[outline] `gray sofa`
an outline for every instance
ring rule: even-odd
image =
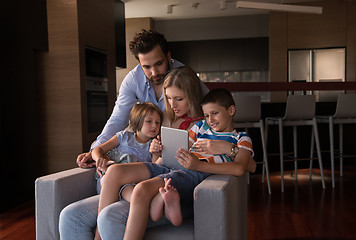
[[[208,177],[195,188],[194,195],[194,218],[190,218],[184,220],[182,225],[178,227],[168,224],[161,226],[147,229],[144,239],[182,239],[186,240],[190,239],[209,240],[247,239],[247,174],[241,177],[236,177],[228,175],[213,175]],[[59,239],[58,225],[59,215],[62,209],[69,204],[78,200],[92,196],[96,194],[96,183],[94,179],[94,169],[86,169],[76,168],[38,178],[35,183],[36,219],[36,240],[50,240]]]

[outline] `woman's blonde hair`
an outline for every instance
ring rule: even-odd
[[[166,89],[173,86],[183,91],[187,98],[190,110],[191,117],[195,118],[203,116],[203,113],[200,105],[203,95],[201,86],[201,82],[199,78],[195,72],[190,67],[185,66],[177,68],[172,70],[166,75],[165,80],[163,85],[165,106],[168,117],[170,121],[174,121],[176,118],[175,114],[168,101],[166,94]]]
[[[163,117],[163,112],[154,104],[150,102],[145,102],[143,103],[134,105],[130,113],[130,125],[132,129],[135,133],[141,130],[144,122],[144,120],[148,113],[156,112],[159,114],[160,118],[160,122],[162,123]]]

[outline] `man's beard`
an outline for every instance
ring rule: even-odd
[[[164,81],[165,77],[165,75],[160,75],[158,76],[152,77],[152,78],[148,80],[154,85],[162,85]],[[156,77],[160,77],[159,79],[155,79],[153,78],[158,78]]]
[[[160,74],[160,75],[149,78],[147,79],[154,85],[162,85],[165,79],[166,74],[170,71],[171,68],[168,59],[167,60],[167,66],[166,73],[164,74]],[[159,77],[159,79],[154,79],[158,77]]]

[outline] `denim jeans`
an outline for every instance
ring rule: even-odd
[[[92,240],[94,239],[96,227],[98,221],[98,228],[102,239],[121,239],[123,238],[130,205],[127,201],[119,201],[108,206],[101,211],[98,218],[98,209],[99,195],[97,195],[92,197],[72,203],[63,209],[60,214],[59,225],[60,239],[67,240]]]
[[[60,239],[67,240],[93,240],[95,235],[96,226],[98,211],[99,195],[91,197],[73,203],[67,206],[61,211],[59,221],[59,227]]]
[[[60,215],[59,225],[60,239],[67,240],[94,240],[96,226],[97,224],[100,235],[103,240],[118,239],[123,239],[130,206],[130,203],[124,200],[116,202],[106,207],[100,212],[99,216],[97,215],[98,207],[99,195],[98,195],[73,203],[63,209]],[[160,221],[156,222],[149,220],[147,228],[167,224],[170,222],[163,217]],[[192,210],[187,211],[183,211],[183,216],[191,216]]]
[[[95,235],[96,227],[97,226],[101,237],[103,240],[118,239],[123,239],[130,206],[130,203],[124,200],[116,202],[104,208],[98,216],[98,212],[99,194],[73,203],[67,206],[61,211],[59,221],[59,227],[60,239],[65,240],[93,240]],[[192,206],[194,205],[190,204],[186,206],[182,206],[182,212],[183,218],[191,217],[193,212]],[[170,222],[165,218],[163,218],[157,222],[153,222],[150,218],[147,226],[148,228],[167,224]],[[98,192],[100,192],[100,182],[99,180],[97,187]]]

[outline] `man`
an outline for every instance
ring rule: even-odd
[[[110,139],[117,132],[125,129],[128,124],[129,114],[134,104],[138,102],[151,102],[155,104],[162,110],[164,110],[163,89],[164,78],[167,72],[171,69],[183,66],[183,64],[171,58],[170,52],[168,50],[168,43],[162,34],[151,30],[149,31],[144,30],[138,33],[130,43],[129,46],[131,52],[139,62],[137,66],[127,74],[120,87],[119,94],[112,113],[103,130],[91,147],[92,149],[100,145]],[[96,164],[92,159],[91,152],[81,153],[77,158],[77,165],[84,168],[92,167]],[[207,88],[202,82],[202,88],[205,95],[208,91]]]

